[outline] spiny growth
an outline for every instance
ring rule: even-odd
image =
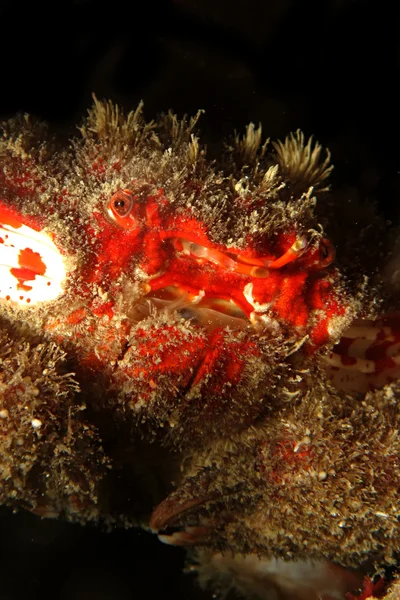
[[[99,484],[106,473],[107,461],[101,449],[98,437],[93,427],[81,421],[80,414],[86,407],[79,402],[79,388],[71,373],[65,371],[65,354],[55,344],[42,342],[32,345],[25,341],[11,338],[4,328],[0,335],[0,396],[1,400],[0,419],[1,442],[0,446],[1,502],[26,508],[44,516],[51,516],[66,512],[71,519],[98,518],[97,496]]]
[[[266,563],[276,558],[330,561],[358,567],[369,554],[389,562],[397,544],[399,442],[397,410],[400,330],[396,315],[377,321],[383,307],[395,309],[396,297],[383,289],[377,267],[387,254],[379,218],[356,230],[340,204],[327,199],[330,156],[300,132],[270,146],[252,124],[243,138],[234,136],[219,164],[210,164],[194,132],[199,116],[180,121],[171,113],[147,125],[139,108],[125,117],[115,105],[96,101],[77,138],[65,150],[46,140],[44,127],[21,117],[5,124],[0,145],[0,305],[4,327],[1,400],[3,501],[45,514],[62,513],[71,518],[145,523],[158,531],[171,525],[179,531],[162,539],[175,544],[206,545],[209,549],[200,556],[212,568],[221,561],[212,553],[232,549],[238,554],[237,568],[241,571],[243,554],[259,553]],[[365,256],[356,248],[359,235],[364,240]],[[335,244],[347,250],[335,256]]]

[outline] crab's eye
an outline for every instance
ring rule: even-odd
[[[133,224],[131,223],[132,217],[131,215],[134,204],[134,196],[130,190],[118,190],[111,198],[107,206],[107,213],[113,221],[124,228],[128,228]]]
[[[132,193],[128,190],[120,190],[114,194],[111,199],[111,208],[115,214],[122,218],[127,217],[130,213],[132,209],[133,203],[133,197]]]

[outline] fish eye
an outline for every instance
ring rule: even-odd
[[[132,210],[134,198],[132,193],[128,190],[118,190],[112,197],[110,203],[110,208],[113,213],[115,217],[124,218],[128,216]]]

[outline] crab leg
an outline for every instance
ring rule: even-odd
[[[240,291],[229,294],[220,293],[216,294],[210,293],[206,294],[205,291],[192,285],[182,285],[179,279],[170,274],[166,273],[156,279],[149,282],[149,292],[154,293],[168,287],[174,287],[182,290],[184,294],[187,294],[190,304],[196,304],[201,301],[202,305],[207,306],[207,301],[222,301],[225,307],[223,311],[226,314],[231,312],[226,309],[233,301],[233,312],[239,308],[248,318],[254,308],[247,300]]]
[[[336,353],[332,353],[324,359],[329,366],[349,370],[356,371],[362,373],[376,373],[376,365],[374,361],[354,357],[344,356]]]
[[[179,240],[174,243],[174,246],[183,251],[184,253],[197,259],[202,259],[213,263],[227,270],[238,273],[254,277],[263,278],[268,277],[268,270],[253,264],[242,264],[231,258],[226,254],[218,249],[212,248],[197,244],[185,239],[183,240]]]
[[[287,251],[278,258],[272,261],[264,258],[254,258],[238,255],[237,260],[232,259],[224,252],[218,249],[205,246],[191,239],[173,238],[173,244],[176,249],[196,258],[211,262],[220,266],[225,269],[238,273],[259,278],[264,278],[268,276],[268,268],[277,269],[281,268],[294,261],[306,250],[308,246],[306,238],[304,236],[297,239]]]
[[[269,268],[278,269],[292,262],[298,258],[306,249],[308,245],[305,237],[301,237],[296,240],[288,250],[281,256],[277,259],[273,261],[268,264]]]
[[[377,324],[372,321],[363,321],[354,324],[345,331],[343,337],[354,340],[357,339],[362,339],[374,341],[378,341],[395,342],[400,341],[400,332],[389,326],[377,326]]]

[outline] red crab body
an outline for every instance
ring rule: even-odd
[[[93,221],[78,224],[85,239],[85,254],[78,267],[70,273],[67,266],[51,276],[52,262],[57,247],[59,268],[64,264],[68,254],[57,234],[52,233],[35,245],[30,244],[29,233],[42,232],[42,226],[3,203],[0,208],[3,250],[14,248],[12,259],[2,258],[4,278],[0,291],[3,301],[28,309],[35,302],[39,307],[57,299],[35,292],[40,282],[46,277],[46,287],[54,289],[57,276],[58,297],[70,291],[76,305],[61,316],[57,314],[57,302],[46,320],[45,329],[60,341],[74,339],[80,360],[98,369],[119,361],[123,378],[142,379],[144,389],[153,390],[160,375],[176,380],[179,387],[194,386],[209,378],[208,390],[221,391],[221,381],[227,380],[233,387],[240,381],[243,364],[249,357],[261,355],[253,333],[274,326],[277,331],[285,330],[296,340],[305,340],[308,353],[330,340],[329,325],[332,319],[345,314],[345,309],[335,290],[336,270],[328,267],[332,252],[326,239],[308,249],[305,238],[299,239],[294,232],[283,232],[255,251],[251,247],[240,250],[212,242],[207,233],[207,224],[194,217],[190,210],[177,215],[161,188],[154,194],[141,193],[134,195],[130,190],[117,190],[100,210],[93,212]],[[139,314],[145,303],[165,311],[178,310],[182,320],[190,321],[188,332],[171,324],[136,330],[128,351],[121,360],[121,352],[134,324],[145,318]],[[117,305],[121,287],[129,283],[136,284],[140,273],[139,285],[123,310]],[[248,332],[243,339],[227,340],[226,327]],[[143,390],[131,401],[142,403],[147,393]],[[129,207],[115,209],[115,204],[129,202]],[[145,356],[148,364],[136,367],[137,358],[141,364]],[[126,213],[122,218],[117,211]]]
[[[271,378],[269,364],[277,346],[288,345],[284,355],[299,351],[308,356],[336,339],[351,315],[339,272],[333,264],[335,253],[330,242],[314,230],[306,231],[294,222],[258,235],[249,231],[240,244],[214,239],[209,223],[190,202],[180,202],[165,189],[138,177],[123,176],[121,163],[113,158],[108,164],[96,145],[85,167],[89,185],[100,187],[97,196],[89,202],[79,197],[69,181],[61,178],[55,190],[50,189],[39,164],[19,157],[3,172],[3,191],[0,208],[2,252],[0,298],[14,310],[22,310],[22,319],[31,316],[46,334],[64,345],[82,367],[93,372],[107,372],[110,386],[125,390],[130,406],[139,410],[153,402],[171,402],[171,410],[162,409],[172,424],[178,411],[190,405],[202,406],[209,419],[226,408],[241,388],[247,388],[251,406],[238,421],[243,427],[265,408],[260,393],[265,377]],[[245,202],[236,191],[231,198],[232,210],[241,211],[245,220],[255,213],[248,196]],[[202,190],[195,179],[186,178],[184,187],[198,197]],[[248,384],[251,364],[259,370],[253,387]],[[45,192],[46,200],[39,212],[34,199]],[[124,182],[110,187],[106,173],[113,179]]]
[[[323,195],[323,184],[330,171],[329,158],[320,162],[321,148],[297,133],[268,156],[259,133],[250,126],[244,140],[236,139],[220,172],[207,162],[192,132],[195,121],[179,123],[171,114],[160,127],[159,135],[141,120],[140,109],[123,120],[115,106],[96,102],[79,140],[66,150],[54,151],[42,142],[42,132],[19,120],[5,125],[0,147],[0,324],[8,336],[24,339],[25,349],[13,345],[13,362],[4,370],[9,380],[7,407],[1,409],[2,428],[12,412],[22,412],[20,428],[46,458],[38,460],[31,480],[39,481],[26,503],[40,514],[87,513],[100,502],[97,485],[113,497],[115,481],[128,482],[128,515],[158,531],[176,525],[178,532],[160,537],[171,544],[210,546],[211,551],[232,548],[238,555],[215,568],[242,575],[242,565],[253,579],[269,580],[286,569],[270,558],[301,559],[300,570],[309,568],[308,559],[327,560],[355,566],[365,559],[359,533],[369,532],[372,550],[379,548],[379,531],[385,539],[395,535],[392,521],[400,510],[389,487],[398,474],[398,449],[393,421],[392,388],[361,402],[364,393],[399,378],[400,326],[396,314],[379,319],[378,285],[370,293],[362,269],[355,275],[351,255],[344,269],[321,225],[314,194]],[[74,371],[77,401],[58,416],[69,390],[47,379],[56,351],[67,357],[69,370]],[[68,466],[50,488],[47,479],[60,455]],[[38,351],[39,374],[29,369],[28,353],[39,344],[49,352]],[[43,413],[27,422],[20,396],[27,408]],[[162,470],[160,486],[142,473]],[[74,438],[74,425],[80,433],[73,453],[65,450]],[[107,462],[111,470],[111,486],[101,470]],[[132,478],[142,494],[130,494]],[[13,420],[17,449],[22,438]],[[82,438],[93,451],[86,459]],[[344,560],[341,534],[347,529]],[[200,560],[221,562],[216,554]],[[343,235],[346,243],[352,231],[352,223]],[[372,434],[365,425],[374,419]],[[39,402],[41,389],[47,401]]]

